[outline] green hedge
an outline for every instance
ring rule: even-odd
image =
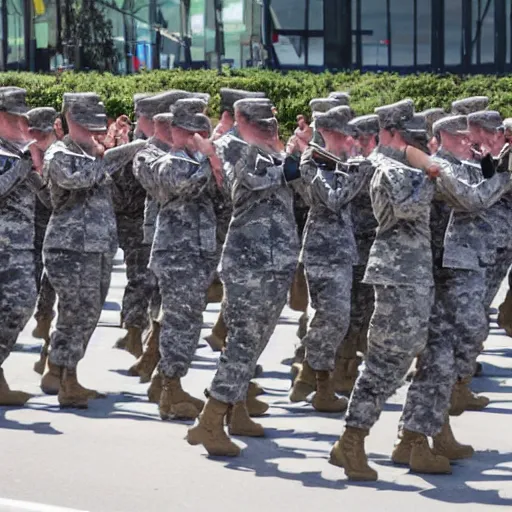
[[[356,72],[333,74],[329,73],[317,74],[306,72],[292,72],[285,74],[265,70],[245,69],[226,71],[221,76],[212,70],[187,71],[179,70],[154,71],[128,76],[115,76],[108,74],[67,72],[60,75],[45,75],[29,73],[0,73],[0,84],[24,87],[28,92],[28,101],[31,106],[52,106],[60,110],[63,93],[71,91],[95,91],[103,97],[109,115],[113,117],[122,113],[133,114],[132,95],[137,92],[156,92],[172,88],[206,92],[212,95],[210,113],[214,118],[218,113],[219,99],[218,90],[224,86],[265,91],[277,107],[283,137],[289,135],[294,130],[296,114],[309,113],[308,104],[311,99],[335,90],[349,90],[351,95],[351,105],[358,115],[372,112],[375,107],[409,97],[416,101],[417,110],[433,107],[449,108],[452,100],[470,95],[488,95],[491,100],[491,108],[498,109],[505,117],[512,116],[512,77],[483,76],[479,75],[466,77],[452,75],[442,76],[427,74],[402,76],[388,73],[377,74]]]

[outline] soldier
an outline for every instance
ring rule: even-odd
[[[429,213],[434,191],[434,185],[428,174],[410,161],[418,152],[406,144],[407,130],[414,117],[414,106],[410,99],[395,104],[377,108],[380,128],[378,153],[373,161],[376,167],[370,190],[374,212],[379,224],[375,241],[372,246],[364,279],[365,283],[375,285],[375,307],[368,333],[368,350],[363,369],[356,382],[348,407],[345,431],[332,449],[330,463],[344,468],[349,480],[376,480],[378,475],[368,464],[364,448],[364,439],[378,419],[385,401],[398,389],[413,360],[426,344],[432,296],[432,258],[430,247]],[[426,440],[420,444],[424,457],[433,458]],[[439,471],[449,470],[450,466],[447,459],[442,459]]]
[[[433,133],[433,124],[440,119],[449,115],[441,108],[431,108],[419,113],[424,116],[427,124],[428,147],[431,155],[435,154],[439,148],[439,142]]]
[[[134,95],[135,112],[137,119],[137,130],[139,137],[148,139],[148,144],[137,157],[135,166],[150,166],[153,161],[171,150],[167,140],[162,139],[159,135],[166,137],[166,130],[156,130],[157,125],[154,121],[155,116],[161,113],[168,113],[173,104],[180,99],[194,96],[194,93],[180,90],[170,90],[156,95],[138,94]],[[160,328],[159,319],[161,299],[156,278],[152,270],[148,268],[145,273],[146,279],[146,297],[149,301],[149,314],[151,321],[151,327],[146,341],[144,353],[128,371],[130,375],[139,376],[142,383],[149,382],[160,358],[158,349]],[[147,194],[144,210],[143,239],[142,244],[143,252],[149,264],[149,256],[154,238],[155,229],[159,206],[157,200]],[[132,352],[139,349],[141,341],[141,333],[137,332],[137,336],[127,339],[133,342],[126,344],[126,348]],[[159,386],[151,400],[158,402],[160,391]],[[132,169],[136,176],[139,170]],[[156,384],[160,385],[160,380],[158,376]],[[209,95],[199,95],[205,99]]]
[[[188,442],[193,445],[203,444],[210,455],[237,456],[241,450],[227,436],[223,427],[228,410],[233,406],[228,421],[230,434],[236,435],[263,436],[263,428],[250,420],[245,405],[249,383],[260,355],[266,346],[284,306],[295,269],[298,255],[298,241],[293,210],[293,197],[290,188],[286,186],[286,179],[295,179],[299,176],[296,161],[275,150],[280,147],[277,137],[277,121],[273,115],[271,101],[262,99],[246,99],[235,102],[235,115],[239,138],[229,133],[216,142],[217,151],[223,163],[224,185],[229,190],[234,210],[221,259],[220,272],[224,287],[225,319],[228,329],[227,345],[219,360],[219,366],[208,393],[209,398],[199,418],[198,424],[188,431]]]
[[[40,358],[34,365],[34,370],[41,375],[43,374],[46,364],[50,340],[50,329],[54,314],[53,308],[56,300],[55,292],[44,269],[42,255],[44,237],[51,213],[51,204],[45,204],[40,198],[36,196],[35,215],[35,230],[36,286],[38,294],[34,316],[37,322],[36,327],[32,333],[34,337],[44,340]],[[43,107],[30,110],[27,114],[30,135],[37,141],[31,146],[32,152],[35,156],[34,162],[37,172],[42,172],[44,152],[57,140],[54,128],[57,113],[54,108]]]
[[[347,398],[338,399],[334,392],[330,374],[334,368],[336,352],[348,330],[349,323],[353,265],[357,264],[357,250],[351,215],[351,202],[365,184],[366,178],[366,168],[354,164],[350,169],[350,174],[332,173],[328,170],[334,166],[327,164],[327,169],[319,162],[314,149],[310,148],[304,153],[301,163],[301,175],[308,188],[310,208],[304,236],[301,258],[305,268],[311,304],[315,312],[303,341],[306,347],[305,360],[292,388],[290,398],[292,402],[303,400],[317,388],[312,404],[315,409],[324,412],[340,412],[346,409]],[[353,128],[348,124],[352,116],[349,106],[334,108],[316,117],[316,127],[326,144],[325,149],[341,161],[346,161],[353,147]]]
[[[202,133],[208,138],[211,132],[210,122],[204,112],[207,104],[200,99],[183,99],[176,102],[172,108],[172,114],[159,114],[155,119],[162,129],[168,142],[172,142],[171,152],[153,162],[151,166],[137,166],[137,175],[142,184],[160,205],[155,236],[151,254],[150,266],[157,278],[162,297],[162,308],[160,338],[160,359],[159,371],[162,378],[162,390],[159,403],[161,419],[195,419],[204,405],[202,401],[191,396],[182,389],[181,380],[187,373],[198,343],[203,321],[202,317],[207,301],[207,293],[216,265],[216,219],[212,198],[212,173],[209,160],[197,153],[193,137],[195,133]]]
[[[473,362],[478,351],[478,345],[475,341],[487,336],[488,326],[483,300],[485,289],[485,266],[489,256],[489,244],[493,240],[486,221],[485,209],[494,204],[511,184],[509,173],[498,174],[484,181],[480,167],[468,162],[472,157],[467,116],[450,116],[435,122],[434,127],[435,136],[442,144],[433,161],[440,164],[441,173],[436,182],[436,197],[431,214],[432,244],[434,259],[435,299],[430,321],[428,343],[418,360],[418,369],[408,393],[402,416],[403,431],[392,456],[393,462],[410,465],[415,471],[430,470],[429,461],[418,459],[415,444],[419,435],[433,437],[435,453],[454,460],[472,457],[473,447],[459,444],[455,439],[449,423],[448,413],[451,391],[457,380],[470,379],[473,373]],[[453,413],[461,414],[463,407]]]
[[[366,353],[366,342],[368,327],[373,310],[374,296],[374,291],[372,286],[363,282],[364,274],[371,246],[375,238],[377,222],[374,216],[370,196],[370,183],[373,172],[373,167],[368,165],[371,161],[375,149],[378,143],[379,124],[377,115],[367,115],[355,118],[349,123],[354,131],[356,143],[362,156],[367,159],[367,181],[351,203],[351,214],[358,255],[358,263],[353,268],[351,305],[350,312],[350,325],[346,336],[339,348],[336,357],[336,363],[333,379],[334,388],[336,392],[350,395],[357,377],[361,358],[358,353]]]
[[[19,391],[10,390],[2,366],[12,350],[20,333],[27,323],[33,310],[36,298],[34,252],[34,221],[35,193],[42,188],[42,182],[39,175],[33,171],[33,163],[30,151],[23,147],[29,139],[27,118],[23,116],[28,110],[25,102],[26,90],[15,87],[1,87],[0,92],[0,193],[2,200],[0,207],[0,257],[2,262],[1,269],[0,306],[2,327],[0,337],[0,406],[23,406],[32,395]]]
[[[212,135],[212,141],[215,141],[223,135],[236,132],[234,106],[235,102],[242,99],[251,98],[265,98],[265,93],[226,88],[220,88],[220,95],[221,100],[220,107],[221,118]],[[218,260],[220,261],[221,254],[232,212],[232,207],[230,203],[230,199],[220,189],[215,192],[214,204],[217,217],[217,234]],[[204,338],[208,343],[214,352],[218,352],[222,350],[224,346],[227,334],[226,327],[223,317],[224,306],[222,303],[219,314],[210,334]],[[222,292],[222,286],[218,276],[216,274],[214,282],[218,290]]]
[[[105,396],[79,385],[76,370],[99,319],[110,283],[113,258],[117,248],[117,238],[111,194],[111,174],[129,162],[134,154],[134,146],[130,145],[112,149],[104,155],[104,147],[95,140],[95,135],[106,131],[106,117],[104,107],[95,93],[65,93],[63,101],[63,111],[69,130],[69,135],[54,144],[45,154],[44,175],[50,189],[53,211],[48,225],[43,248],[44,261],[50,281],[58,296],[58,312],[56,328],[51,337],[51,347],[48,364],[48,370],[43,377],[41,384],[43,391],[50,394],[58,393],[58,400],[61,408],[68,407],[87,408],[89,399],[99,398]]]

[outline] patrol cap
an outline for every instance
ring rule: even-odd
[[[427,132],[430,139],[433,135],[433,124],[440,119],[449,115],[441,108],[433,108],[425,110],[420,113],[425,116],[427,127]]]
[[[136,108],[139,102],[139,101],[152,96],[156,94],[154,93],[146,92],[144,93],[138,93],[134,94],[133,99],[133,101]]]
[[[375,114],[377,114],[379,121],[379,127],[382,129],[390,129],[394,128],[399,129],[406,129],[406,123],[412,121],[414,117],[414,102],[410,99],[406,99],[396,103],[379,107],[375,109]]]
[[[242,99],[255,98],[265,98],[266,96],[264,92],[258,92],[250,91],[228,88],[220,88],[220,111],[222,114],[225,110],[232,115],[234,115],[234,104],[238,101]]]
[[[482,111],[487,109],[489,104],[489,98],[485,96],[475,96],[457,100],[452,103],[452,113],[460,115],[468,115],[472,113]]]
[[[52,132],[54,128],[54,124],[57,117],[57,112],[54,108],[48,107],[42,107],[29,110],[25,115],[28,121],[29,129],[34,130],[38,130],[44,132]]]
[[[468,120],[467,116],[461,115],[451,115],[440,119],[433,124],[433,132],[434,136],[438,136],[440,132],[445,132],[454,135],[465,135],[469,133],[468,124]]]
[[[170,90],[164,92],[141,98],[135,103],[135,112],[136,116],[142,116],[151,119],[157,114],[165,112],[169,112],[172,105],[181,99],[193,97],[194,93],[181,90]]]
[[[68,115],[71,120],[89,130],[90,131],[106,131],[107,127],[107,119],[105,107],[96,93],[91,92],[89,93],[64,93],[62,110],[64,114]]]
[[[350,102],[350,95],[348,92],[340,91],[334,91],[334,92],[329,93],[328,98],[336,100],[338,102],[340,106],[348,106]]]
[[[427,123],[425,115],[421,113],[414,113],[412,119],[404,122],[404,129],[412,134],[427,134]]]
[[[0,111],[1,111],[16,115],[20,115],[24,114],[29,110],[26,104],[26,90],[18,87],[9,86],[7,87],[0,87]]]
[[[507,118],[503,121],[503,125],[505,129],[506,130],[512,130],[512,118]]]
[[[349,106],[339,106],[331,109],[327,112],[318,114],[315,121],[315,127],[317,130],[321,129],[338,132],[348,136],[352,136],[354,132],[349,123],[352,118],[352,112]]]
[[[353,128],[355,136],[366,135],[374,135],[379,133],[379,117],[375,114],[371,114],[353,118],[349,123],[349,126]]]
[[[493,132],[504,129],[503,120],[499,112],[495,111],[483,110],[484,111],[475,112],[468,115],[468,122],[469,126],[475,126],[481,128],[486,131]]]
[[[153,121],[157,123],[167,124],[165,125],[171,126],[174,115],[170,112],[165,112],[167,113],[161,113],[154,116]]]
[[[333,98],[315,98],[310,101],[309,105],[314,116],[318,113],[324,113],[333,108],[337,106],[343,106],[337,99]]]
[[[206,132],[211,133],[211,124],[209,119],[204,113],[207,106],[207,103],[198,98],[179,99],[172,107],[172,116],[171,125],[192,132]]]
[[[238,100],[234,105],[235,112],[242,116],[251,124],[261,130],[274,134],[276,133],[278,124],[273,112],[273,104],[268,98],[248,98],[246,99]]]

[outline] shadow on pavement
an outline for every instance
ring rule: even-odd
[[[63,433],[57,430],[48,422],[22,423],[6,418],[6,413],[12,410],[25,409],[20,407],[18,408],[0,408],[0,429],[27,431],[41,435],[62,435]]]

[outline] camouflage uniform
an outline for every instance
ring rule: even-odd
[[[58,296],[58,314],[56,328],[51,337],[50,361],[57,366],[74,369],[82,357],[99,319],[110,284],[113,257],[117,249],[116,227],[111,195],[111,173],[127,163],[127,158],[111,162],[90,158],[67,136],[62,142],[55,143],[45,154],[44,174],[49,184],[53,209],[45,238],[43,253],[48,276]]]
[[[227,347],[220,357],[219,366],[209,392],[211,397],[225,403],[233,404],[245,399],[249,382],[253,375],[258,359],[274,330],[286,300],[297,262],[299,246],[293,211],[293,193],[285,184],[282,165],[276,163],[271,156],[231,135],[227,135],[215,142],[224,167],[224,184],[232,200],[233,213],[222,255],[220,267],[220,275],[224,285],[225,320],[228,328]]]
[[[428,343],[419,360],[418,370],[409,389],[401,420],[405,429],[433,437],[440,432],[446,418],[452,389],[457,379],[472,375],[480,340],[486,338],[488,333],[488,324],[483,303],[485,288],[485,266],[489,260],[489,241],[492,247],[492,235],[484,210],[497,201],[510,178],[508,174],[497,174],[489,180],[483,180],[479,166],[463,162],[441,149],[433,160],[442,165],[442,172],[436,183],[436,195],[431,220],[434,261],[435,299],[430,321]],[[442,123],[446,128],[453,118],[445,118]]]
[[[368,333],[368,350],[363,368],[356,382],[349,405],[346,420],[347,426],[363,429],[370,429],[378,419],[385,402],[400,386],[413,360],[423,349],[427,341],[429,316],[432,303],[432,257],[430,247],[430,206],[434,193],[434,185],[422,171],[408,167],[403,152],[380,146],[374,161],[376,168],[371,184],[370,193],[374,212],[379,224],[375,241],[371,249],[364,282],[375,286],[375,307]]]
[[[330,371],[334,369],[336,351],[348,330],[349,322],[353,266],[357,263],[357,249],[353,231],[350,203],[365,184],[367,166],[354,162],[350,174],[319,171],[318,166],[312,157],[312,150],[306,150],[301,161],[301,176],[308,186],[309,202],[311,206],[306,225],[301,255],[305,268],[311,304],[315,312],[303,341],[306,347],[306,360],[314,371]]]
[[[2,200],[0,208],[0,258],[1,262],[0,281],[2,285],[0,289],[1,332],[0,337],[0,368],[8,356],[15,344],[20,333],[27,323],[34,308],[36,297],[34,254],[34,221],[35,193],[42,185],[39,175],[32,171],[32,161],[14,156],[0,146],[0,196]]]
[[[150,249],[150,245],[143,243],[143,237],[144,213],[146,197],[146,192],[133,175],[132,164],[130,163],[120,172],[113,176],[112,196],[116,218],[117,232],[120,248],[123,250],[127,276],[127,285],[123,296],[121,316],[125,328],[135,327],[142,330],[148,325],[148,306],[151,293],[151,278],[148,274],[148,268]]]

